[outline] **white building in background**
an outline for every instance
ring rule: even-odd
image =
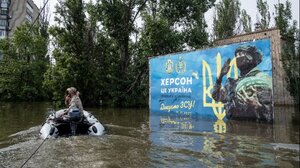
[[[39,9],[32,0],[0,0],[0,39],[3,38],[12,36],[13,32],[15,31],[17,27],[26,22],[32,23],[37,18],[39,13]]]

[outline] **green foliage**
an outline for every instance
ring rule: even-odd
[[[60,2],[56,7],[55,18],[57,25],[48,28],[47,15],[42,16],[40,24],[29,31],[30,25],[24,25],[15,32],[13,38],[0,40],[0,47],[2,55],[0,63],[0,100],[40,100],[50,97],[60,105],[62,105],[64,92],[67,87],[74,86],[81,92],[81,96],[84,106],[106,105],[111,106],[143,106],[148,104],[148,57],[176,52],[188,49],[197,49],[209,44],[208,35],[206,31],[207,25],[204,18],[204,13],[214,6],[215,0],[160,0],[100,0],[94,3],[81,0],[65,0]],[[295,22],[291,23],[291,4],[288,0],[285,5],[281,4],[276,5],[276,15],[275,19],[276,25],[281,31],[282,36],[287,40],[282,57],[284,67],[288,76],[288,89],[299,104],[299,71],[295,70],[299,68],[299,39],[295,39],[298,30]],[[245,32],[251,32],[251,18],[244,9],[240,13],[240,0],[221,0],[216,6],[214,21],[214,35],[216,39],[229,37],[239,33],[240,20]],[[261,18],[259,22],[262,29],[268,28],[270,20],[267,3],[262,0],[257,0],[257,6]],[[54,49],[52,55],[55,60],[55,64],[49,65],[49,58],[45,57],[49,38],[48,31],[53,38]]]
[[[237,23],[239,19],[240,13],[240,1],[238,0],[221,0],[216,6],[216,13],[214,17],[214,35],[216,39],[226,38],[234,35],[237,33],[238,25]]]
[[[214,5],[215,0],[206,0],[202,1],[194,0],[163,0],[157,5],[162,17],[166,18],[169,22],[172,27],[176,30],[182,30],[181,33],[183,40],[182,42],[186,44],[190,48],[194,49],[204,47],[202,46],[208,45],[208,35],[205,29],[207,25],[204,18],[204,13]]]
[[[94,55],[91,53],[95,50],[95,45],[88,38],[93,38],[93,34],[92,34],[94,27],[88,27],[85,18],[82,1],[72,0],[62,2],[59,6],[56,6],[56,10],[60,17],[55,17],[55,20],[60,24],[57,26],[50,27],[49,32],[53,37],[55,42],[55,48],[53,52],[53,56],[56,61],[56,65],[49,68],[45,76],[44,86],[50,89],[53,94],[53,100],[58,101],[63,100],[63,95],[66,88],[71,86],[75,86],[81,91],[83,95],[86,93],[88,88],[87,83],[91,82],[91,85],[94,85],[93,81],[84,79],[85,76],[94,77],[90,67],[94,67],[93,63],[96,63],[92,60]],[[85,100],[89,100],[89,96],[84,96],[88,99]]]
[[[143,30],[142,31],[140,41],[139,40],[140,54],[141,54],[146,57],[149,56],[168,54],[169,53],[183,50],[181,46],[182,42],[181,40],[182,36],[178,31],[177,31],[173,29],[167,19],[163,17],[156,17],[155,19],[150,17],[151,16],[145,14],[144,17],[145,25]]]
[[[43,75],[46,70],[49,63],[48,57],[46,57],[47,49],[48,39],[40,35],[40,27],[35,25],[33,26],[27,24],[19,27],[17,29],[14,33],[12,39],[2,39],[0,42],[0,49],[3,55],[3,58],[0,62],[0,100],[11,101],[11,100],[26,101],[32,101],[41,100],[48,97],[42,85],[43,79],[44,81]]]
[[[297,27],[297,23],[296,21],[292,21],[291,4],[289,1],[286,1],[285,5],[281,3],[275,5],[276,12],[276,16],[275,19],[276,25],[280,30],[282,36],[284,40],[284,44],[282,50],[281,59],[287,76],[286,80],[288,84],[287,89],[288,89],[290,93],[294,98],[295,103],[299,105],[300,90],[299,86],[300,86],[299,63],[300,58],[299,53],[299,43],[300,39],[299,34],[299,30]]]
[[[252,24],[251,20],[251,16],[247,14],[246,10],[243,9],[241,13],[241,20],[243,27],[244,32],[248,33],[251,32],[252,32],[251,24]]]
[[[280,29],[282,35],[287,35],[287,34],[289,27],[289,23],[292,18],[291,7],[291,3],[288,1],[286,1],[286,4],[279,3],[276,5],[275,6],[276,18],[275,16],[276,27]]]
[[[283,47],[283,51],[281,55],[283,63],[283,66],[287,75],[286,80],[288,84],[287,88],[291,95],[292,96],[293,96],[295,103],[299,105],[300,90],[299,85],[300,87],[299,65],[299,61],[300,57],[299,58],[299,53],[300,52],[295,52],[293,48],[290,46],[296,47],[289,42],[286,42]],[[299,47],[298,45],[297,50],[299,51]]]
[[[74,86],[81,92],[83,104],[86,106],[103,105],[116,106],[140,106],[147,105],[148,101],[148,56],[160,55],[175,52],[182,51],[184,47],[198,48],[208,43],[204,14],[213,4],[214,0],[200,1],[191,0],[187,1],[181,1],[129,0],[124,1],[118,0],[113,1],[107,0],[98,1],[94,4],[90,2],[86,4],[81,1],[75,0],[67,0],[57,5],[55,19],[59,25],[51,27],[49,31],[54,39],[55,48],[53,52],[53,56],[56,61],[56,65],[50,66],[45,76],[44,86],[49,89],[53,96],[53,100],[62,102],[64,91],[67,87]],[[142,19],[143,25],[138,24],[137,19]],[[171,14],[172,12],[176,12],[176,16]],[[169,9],[169,4],[174,5]]]
[[[259,16],[260,14],[261,19],[257,21],[258,25],[259,23],[260,29],[264,30],[269,28],[270,20],[271,17],[270,16],[269,7],[267,3],[267,1],[259,0],[257,0],[257,8],[259,12]]]

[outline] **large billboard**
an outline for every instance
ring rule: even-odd
[[[150,81],[149,104],[151,113],[166,114],[176,114],[188,116],[194,115],[198,115],[216,118],[220,120],[226,118],[253,119],[271,122],[273,118],[272,83],[272,68],[270,39],[263,39],[254,41],[239,43],[202,50],[181,53],[177,53],[149,58],[149,65],[150,71],[149,75]]]

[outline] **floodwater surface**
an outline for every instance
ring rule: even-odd
[[[243,121],[223,121],[197,117],[183,117],[167,115],[150,114],[147,108],[135,109],[121,109],[103,108],[85,109],[90,112],[105,126],[107,133],[99,137],[85,135],[52,139],[43,140],[38,136],[41,126],[52,109],[50,103],[0,103],[0,168],[5,167],[9,168],[20,167],[29,159],[23,167],[57,167],[61,168],[86,167],[299,167],[299,120],[293,109],[289,107],[279,107],[275,109],[275,116],[274,124],[267,124]]]

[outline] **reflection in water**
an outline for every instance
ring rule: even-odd
[[[274,134],[274,138],[276,142],[289,143],[297,142],[299,145],[299,123],[300,125],[299,111],[295,110],[294,107],[279,106],[275,106],[274,111],[274,128],[273,130]]]
[[[218,119],[219,120],[215,121],[214,126],[214,132],[217,133],[226,133],[226,129],[227,131],[226,127],[226,123],[222,120]]]
[[[189,153],[194,157],[196,152],[199,156],[198,159],[191,163],[182,164],[181,166],[190,166],[197,163],[202,166],[217,167],[222,165],[245,166],[268,166],[285,165],[294,166],[299,164],[299,150],[291,148],[299,148],[299,141],[292,138],[284,142],[294,144],[296,145],[281,145],[282,147],[287,146],[293,146],[288,148],[288,156],[285,152],[276,149],[281,141],[277,141],[274,137],[275,134],[280,134],[279,130],[273,128],[278,126],[276,125],[246,121],[241,121],[229,120],[227,121],[204,118],[197,116],[192,116],[188,117],[184,116],[151,114],[150,117],[150,126],[151,130],[150,139],[155,146],[155,150],[159,150],[160,154],[161,155],[153,157],[156,162],[160,162],[162,167],[165,164],[155,158],[167,157],[165,155],[172,153],[174,158],[168,158],[168,160],[177,159],[183,153]],[[298,135],[298,131],[289,130],[287,138],[293,136]],[[298,127],[291,125],[291,119],[286,124],[293,127]],[[172,163],[166,162],[169,164],[174,165]],[[151,153],[154,153],[151,148]],[[179,155],[174,155],[175,152]],[[186,126],[188,122],[189,127]]]
[[[263,167],[267,166],[272,167],[297,167],[299,163],[299,151],[291,149],[299,144],[298,131],[299,125],[291,125],[294,114],[285,112],[289,116],[281,115],[285,118],[275,119],[274,125],[233,120],[227,121],[190,116],[158,115],[149,115],[148,109],[101,109],[86,109],[94,115],[106,126],[107,134],[101,137],[81,136],[52,139],[47,140],[34,156],[27,163],[27,167],[227,167],[238,166]],[[37,134],[50,110],[50,103],[0,103],[0,167],[20,167],[42,141]]]

